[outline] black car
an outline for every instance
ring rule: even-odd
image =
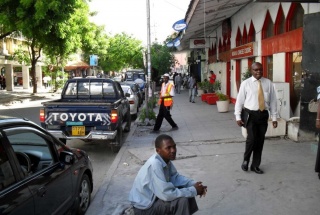
[[[87,154],[83,150],[69,148],[53,136],[34,123],[26,119],[21,119],[12,117],[0,116],[0,214],[84,214],[88,208],[91,200],[91,194],[93,185],[92,176],[92,164]]]

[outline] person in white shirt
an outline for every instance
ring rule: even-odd
[[[263,67],[261,63],[256,62],[251,65],[251,72],[252,76],[241,83],[235,106],[235,113],[236,121],[239,126],[245,126],[247,130],[246,146],[244,155],[244,159],[241,167],[243,171],[248,171],[248,167],[251,155],[252,155],[252,162],[250,168],[250,170],[258,174],[263,174],[263,171],[259,167],[260,165],[265,136],[268,127],[269,111],[271,116],[273,127],[277,128],[277,99],[272,81],[266,78],[262,77],[263,73]],[[241,114],[242,109],[249,115],[247,122],[242,121]],[[261,96],[259,96],[259,83],[261,83],[262,89]]]

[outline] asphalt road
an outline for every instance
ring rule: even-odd
[[[93,165],[93,181],[94,185],[93,188],[92,197],[93,199],[97,191],[101,185],[104,179],[107,172],[116,156],[116,153],[113,153],[108,145],[102,141],[85,142],[81,140],[72,140],[67,142],[67,146],[84,150],[88,153]],[[27,118],[32,121],[40,125],[39,116],[39,109],[41,106],[41,100],[36,102],[28,102],[6,107],[1,107],[0,111],[0,115],[7,115],[19,117],[23,118]],[[124,142],[126,139],[129,133],[124,133]]]

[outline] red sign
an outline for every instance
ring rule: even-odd
[[[253,44],[255,43],[248,43],[250,44],[246,44],[235,48],[231,50],[231,59],[242,58],[244,58],[254,56],[254,46]]]

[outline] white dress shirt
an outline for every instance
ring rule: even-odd
[[[234,113],[237,121],[242,119],[241,118],[241,113],[242,107],[244,107],[250,110],[254,111],[259,110],[258,95],[258,80],[252,76],[241,83],[235,106],[235,111]],[[268,110],[272,119],[272,121],[277,121],[277,100],[274,88],[272,81],[266,78],[262,77],[260,79],[264,94],[265,106],[266,110]]]

